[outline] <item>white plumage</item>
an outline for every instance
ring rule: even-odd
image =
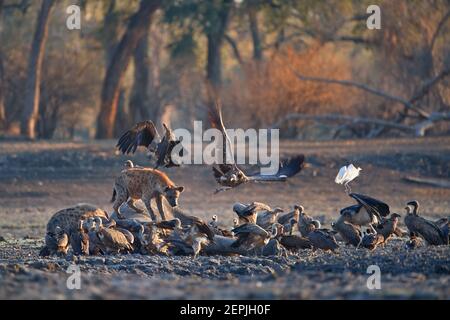
[[[346,188],[347,191],[350,191],[350,188],[348,186],[349,182],[353,181],[355,178],[359,176],[360,172],[362,169],[358,167],[357,169],[353,164],[349,164],[351,165],[341,167],[334,181],[338,184],[344,184]]]

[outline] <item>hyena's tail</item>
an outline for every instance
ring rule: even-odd
[[[113,202],[117,199],[116,198],[117,193],[115,187],[113,190],[111,202]]]

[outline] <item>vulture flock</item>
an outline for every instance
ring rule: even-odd
[[[297,204],[286,212],[280,208],[257,202],[247,203],[236,203],[231,207],[234,213],[233,226],[226,228],[220,224],[218,216],[213,214],[209,222],[188,214],[177,205],[172,205],[159,193],[162,202],[156,209],[164,220],[128,218],[111,215],[94,206],[83,204],[57,212],[48,222],[45,243],[40,255],[67,254],[70,246],[74,254],[85,255],[128,253],[178,255],[218,254],[229,255],[285,255],[290,251],[309,249],[336,252],[342,244],[372,250],[383,245],[393,237],[405,238],[405,246],[410,249],[425,245],[449,245],[449,218],[432,221],[421,216],[419,202],[415,200],[408,202],[405,207],[404,223],[408,230],[399,227],[400,214],[391,212],[388,204],[366,195],[351,192],[349,185],[360,173],[361,169],[351,164],[341,168],[335,179],[336,183],[343,184],[349,196],[356,203],[341,209],[330,228],[325,228],[318,219],[307,213],[304,206]],[[120,137],[116,147],[124,154],[134,153],[140,146],[146,147],[156,163],[155,168],[179,166],[171,158],[172,149],[180,142],[165,124],[165,134],[161,137],[152,121],[144,121],[136,125]],[[258,182],[282,182],[299,173],[304,166],[304,155],[298,155],[281,162],[279,170],[275,175],[268,176],[246,173],[235,163],[212,166],[213,175],[220,187],[216,192],[225,191],[245,183]],[[210,108],[210,119],[212,127],[219,129],[224,137],[224,144],[229,143],[220,107],[217,103],[214,108]],[[136,166],[128,159],[123,170],[146,170],[146,168]]]

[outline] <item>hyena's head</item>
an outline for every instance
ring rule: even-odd
[[[182,186],[167,186],[164,191],[164,194],[167,200],[172,207],[174,207],[178,206],[178,199],[180,195],[180,193],[184,191],[184,187]]]

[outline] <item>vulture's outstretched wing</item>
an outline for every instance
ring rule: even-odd
[[[134,153],[139,145],[148,148],[155,138],[156,137],[160,137],[154,124],[151,120],[146,120],[148,121],[139,122],[132,128],[126,132],[120,137],[116,146],[120,151],[124,154]]]
[[[281,161],[279,169],[277,173],[273,175],[268,175],[256,174],[247,176],[250,181],[284,181],[300,172],[304,166],[304,162],[305,158],[304,155],[298,155],[290,159],[282,162]]]
[[[223,138],[223,145],[221,146],[222,150],[223,158],[223,163],[227,163],[228,159],[234,163],[234,156],[232,148],[231,141],[226,131],[223,121],[222,112],[222,108],[220,100],[216,97],[214,100],[214,104],[210,104],[208,110],[208,114],[210,122],[212,127],[217,129],[221,131]],[[227,150],[230,156],[227,158]]]
[[[349,196],[353,198],[367,210],[367,212],[374,214],[381,220],[381,217],[385,217],[389,215],[390,214],[390,210],[389,206],[385,203],[381,201],[362,194],[350,193]]]

